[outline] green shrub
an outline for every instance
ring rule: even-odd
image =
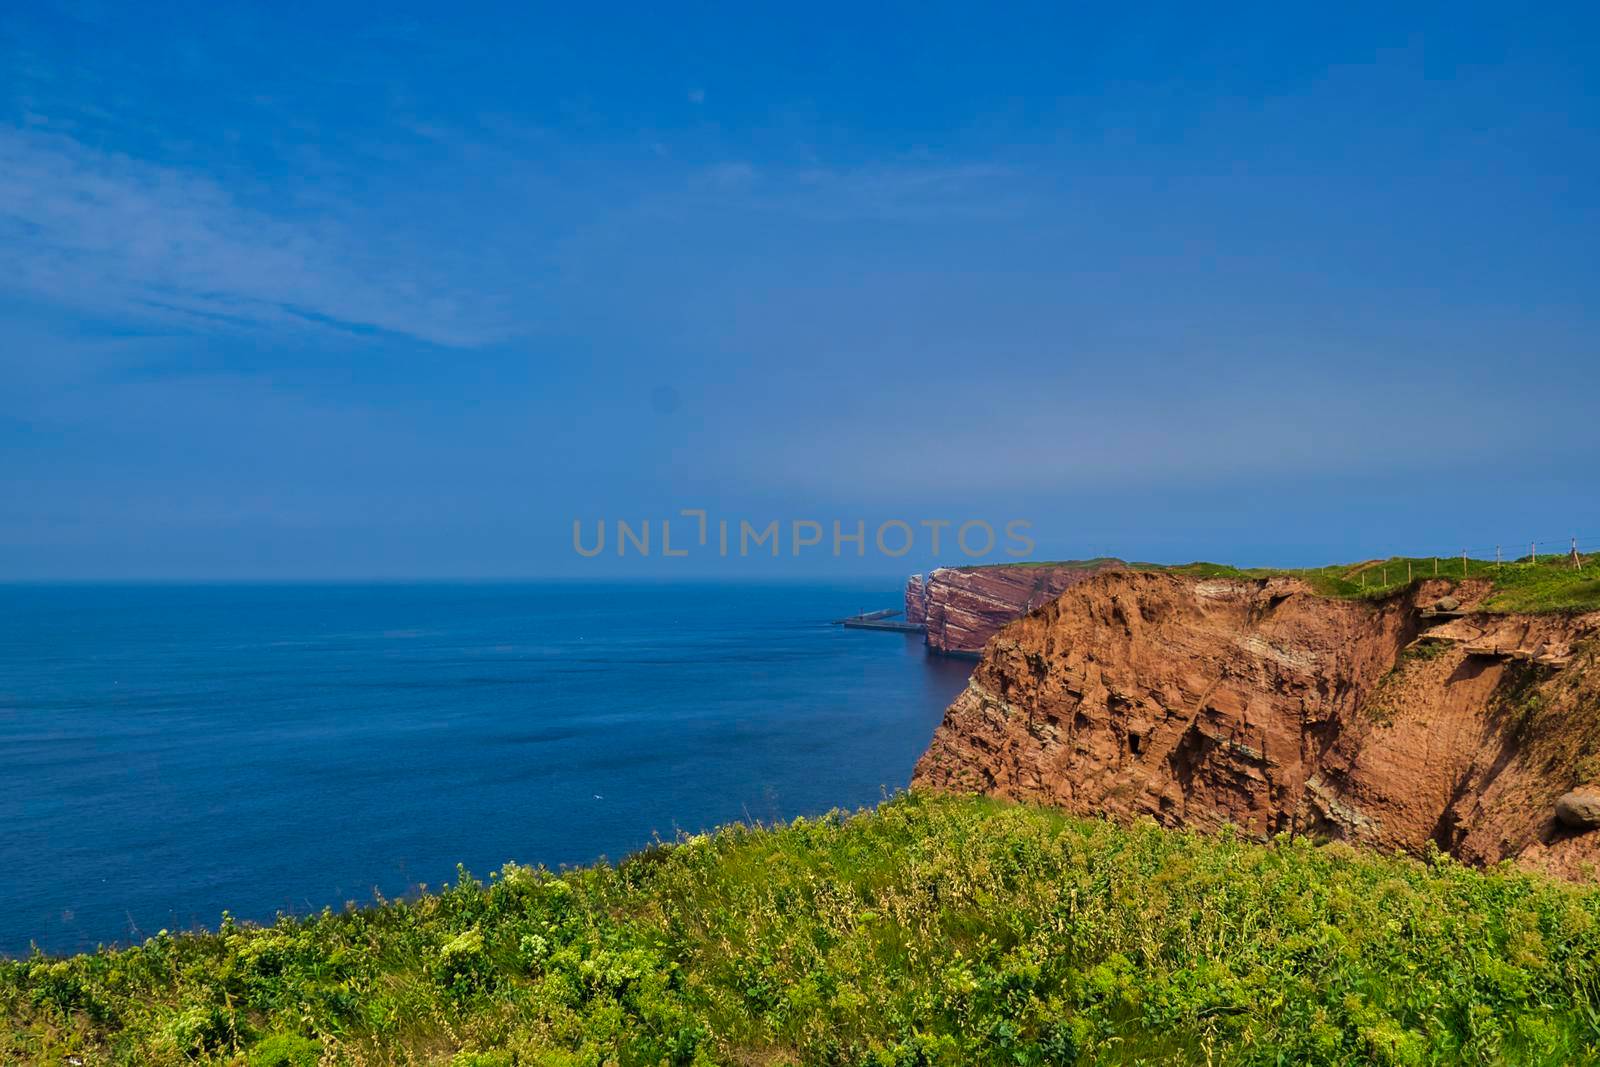
[[[514,1067],[515,1061],[513,1056],[506,1052],[480,1052],[464,1051],[455,1055],[450,1062],[450,1067]]]
[[[295,1034],[276,1034],[265,1038],[255,1044],[244,1059],[248,1067],[317,1067],[321,1050],[319,1042]]]

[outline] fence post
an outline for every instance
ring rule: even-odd
[[[1462,558],[1463,578],[1467,578],[1467,553],[1465,549],[1462,550]]]
[[[1581,558],[1578,552],[1577,545],[1577,538],[1574,536],[1571,540],[1571,560],[1575,569],[1581,570],[1582,566]]]
[[[1536,564],[1537,562],[1536,541],[1530,541],[1530,562]]]

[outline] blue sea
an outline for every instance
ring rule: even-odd
[[[0,585],[0,954],[72,951],[217,923],[223,911],[255,922],[453,881],[458,862],[483,877],[507,861],[554,866],[618,858],[656,840],[737,820],[771,821],[872,804],[906,784],[945,707],[965,683],[971,664],[926,656],[919,635],[843,630],[829,619],[899,603],[898,585],[883,582],[847,584]]]

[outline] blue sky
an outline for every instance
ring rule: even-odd
[[[658,519],[690,506],[738,520],[1029,519],[1039,555],[1305,563],[1600,533],[1595,491],[1600,87],[1589,54],[1600,21],[1587,6],[1386,5],[1092,8],[905,5],[614,9],[588,16],[570,5],[329,5],[38,4],[0,11],[0,579],[893,573],[939,561],[921,545],[907,559],[580,559],[571,549],[572,520]]]

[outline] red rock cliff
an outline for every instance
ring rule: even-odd
[[[937,568],[926,576],[918,574],[908,580],[905,597],[905,617],[908,622],[925,624],[927,645],[937,652],[977,655],[991,636],[1011,621],[1057,597],[1068,588],[1107,569],[1122,566],[1121,562],[1109,560],[1082,564],[1020,564],[965,568]]]
[[[1381,602],[1323,599],[1295,580],[1225,581],[1121,571],[1078,583],[1052,603],[1010,624],[994,638],[915,769],[913,787],[989,793],[1058,806],[1078,814],[1149,815],[1165,825],[1215,828],[1229,822],[1249,833],[1307,832],[1385,849],[1421,853],[1430,842],[1474,863],[1510,858],[1571,877],[1591,877],[1600,860],[1600,833],[1562,830],[1552,816],[1556,799],[1600,771],[1600,616],[1469,615],[1435,627],[1418,609],[1445,591],[1441,583]]]

